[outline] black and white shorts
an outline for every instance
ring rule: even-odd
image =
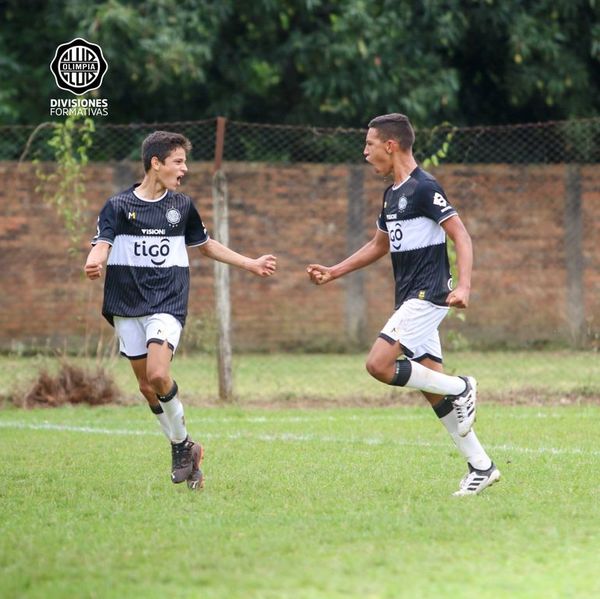
[[[133,360],[147,357],[147,348],[150,343],[155,342],[161,344],[167,342],[174,355],[181,337],[182,325],[175,317],[169,314],[160,313],[147,316],[131,318],[114,316],[114,325],[120,344],[120,353],[124,356]]]
[[[442,353],[438,329],[440,324],[449,311],[448,307],[433,304],[425,300],[409,299],[400,306],[390,318],[379,334],[380,337],[392,343],[399,342],[406,356],[417,361],[425,358],[429,358],[442,364]]]

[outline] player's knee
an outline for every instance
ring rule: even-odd
[[[386,365],[382,361],[370,356],[367,359],[365,366],[369,374],[378,380],[384,381],[386,379],[387,371]]]
[[[154,390],[151,384],[146,380],[139,382],[139,389],[142,394],[143,395],[147,398],[153,395],[155,395]]]
[[[147,376],[148,382],[153,392],[161,394],[166,387],[170,386],[171,382],[170,376],[167,372],[160,369],[156,369],[158,370],[148,371]]]

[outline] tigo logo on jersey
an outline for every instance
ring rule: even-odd
[[[157,243],[146,242],[146,240],[134,243],[134,255],[140,257],[138,256],[150,257],[150,262],[156,266],[161,266],[166,263],[166,259],[169,255],[170,251],[169,238],[163,238],[159,244]]]
[[[403,237],[403,234],[400,223],[401,222],[397,221],[390,227],[388,232],[389,234],[389,238],[392,249],[398,251],[401,247],[401,241]]]

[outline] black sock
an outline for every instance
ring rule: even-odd
[[[176,396],[178,392],[178,388],[177,383],[173,380],[173,385],[171,389],[166,395],[162,396],[158,394],[156,394],[158,399],[162,402],[165,403],[169,401],[175,397]]]
[[[449,396],[445,396],[439,403],[434,406],[432,406],[435,413],[440,419],[444,417],[450,413],[454,409],[452,401]]]
[[[401,359],[396,361],[395,372],[390,384],[396,386],[405,386],[409,379],[411,375],[412,369],[411,361],[408,359]]]

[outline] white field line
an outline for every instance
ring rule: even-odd
[[[417,413],[407,414],[398,413],[374,414],[344,414],[328,415],[315,412],[307,416],[263,416],[221,417],[209,416],[198,418],[191,418],[186,415],[186,423],[199,425],[201,427],[212,424],[235,424],[239,425],[254,424],[284,423],[341,422],[355,422],[360,423],[368,421],[376,421],[393,422],[430,420],[435,417],[431,410],[426,409]],[[558,412],[549,413],[541,411],[535,413],[515,414],[504,414],[502,418],[509,418],[517,420],[542,419],[559,419],[564,417],[564,413]],[[127,430],[123,432],[119,432],[114,429],[108,429],[116,434],[147,434],[139,432]],[[85,430],[84,426],[78,432],[95,432],[99,430],[94,426],[92,430]],[[53,425],[45,423],[30,426],[35,426],[51,428]],[[144,418],[139,420],[140,426],[144,426],[143,422],[148,420]],[[5,426],[0,419],[0,427]]]
[[[239,431],[234,433],[205,433],[200,436],[204,440],[256,440],[264,442],[284,442],[296,443],[315,442],[319,443],[360,444],[373,446],[392,445],[404,447],[415,447],[433,449],[446,449],[450,448],[450,443],[436,443],[425,441],[406,441],[399,439],[389,439],[378,437],[339,437],[327,435],[310,434],[284,433],[259,434],[249,431]],[[20,421],[0,421],[0,428],[27,430],[45,430],[54,431],[111,435],[140,436],[163,436],[159,431],[102,428],[96,427],[64,425],[48,423],[33,424]],[[535,448],[521,447],[509,444],[487,446],[490,450],[497,451],[544,455],[572,455],[600,457],[600,450],[589,450],[581,448],[569,448],[539,447]]]
[[[376,421],[407,421],[431,419],[433,415],[432,411],[426,409],[421,412],[412,414],[388,413],[384,414],[346,415],[320,415],[316,413],[309,416],[287,416],[283,417],[251,416],[246,416],[238,418],[232,417],[214,417],[190,418],[186,416],[186,423],[206,424],[213,423],[260,423],[292,423],[315,422],[337,422],[348,421],[353,422]],[[541,419],[557,419],[564,418],[565,413],[555,412],[556,413],[536,412],[537,413],[514,414],[503,414],[503,418],[508,418],[518,420]]]

